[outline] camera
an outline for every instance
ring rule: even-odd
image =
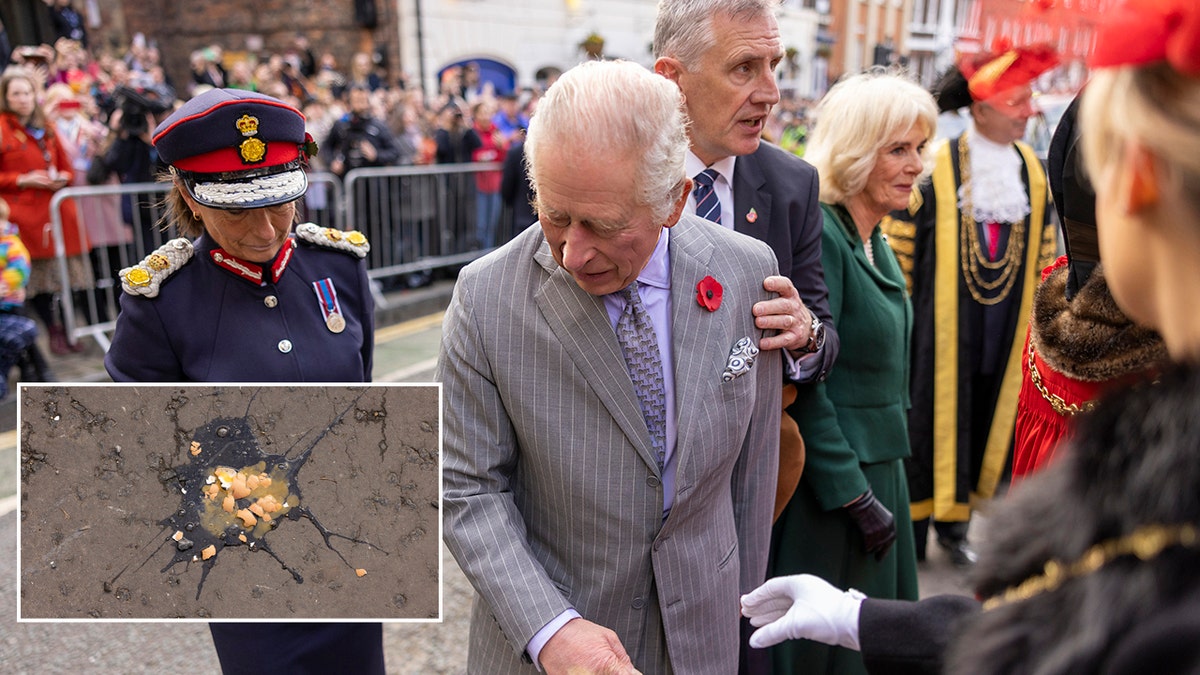
[[[48,63],[47,57],[37,47],[27,46],[20,49],[19,54],[22,60],[33,65],[43,65]]]
[[[121,125],[122,131],[131,136],[141,135],[148,130],[147,115],[152,114],[158,115],[171,109],[173,96],[156,87],[139,87],[119,86],[113,94],[118,107],[122,112]]]

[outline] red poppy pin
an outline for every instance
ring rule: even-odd
[[[705,276],[697,285],[697,300],[700,305],[711,312],[716,311],[720,306],[722,299],[723,289],[720,283],[716,279],[711,276]]]

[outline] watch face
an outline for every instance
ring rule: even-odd
[[[823,346],[825,335],[824,325],[814,313],[810,331],[811,333],[808,345],[808,352],[814,353],[820,350]]]

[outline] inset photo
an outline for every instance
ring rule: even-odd
[[[20,385],[18,403],[19,458],[19,620],[224,619],[440,621],[440,388],[436,384],[398,385],[98,385]]]

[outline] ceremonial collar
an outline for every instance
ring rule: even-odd
[[[1029,196],[1022,178],[1023,164],[1022,157],[1014,144],[999,144],[981,135],[972,122],[959,143],[967,143],[969,150],[971,185],[961,185],[959,191],[959,209],[970,208],[973,219],[980,223],[1010,223],[1022,220],[1031,212]]]
[[[296,247],[295,237],[289,237],[267,269],[262,265],[243,260],[230,254],[220,247],[213,248],[209,252],[209,256],[218,267],[257,286],[269,281],[273,283],[277,283],[288,265]]]

